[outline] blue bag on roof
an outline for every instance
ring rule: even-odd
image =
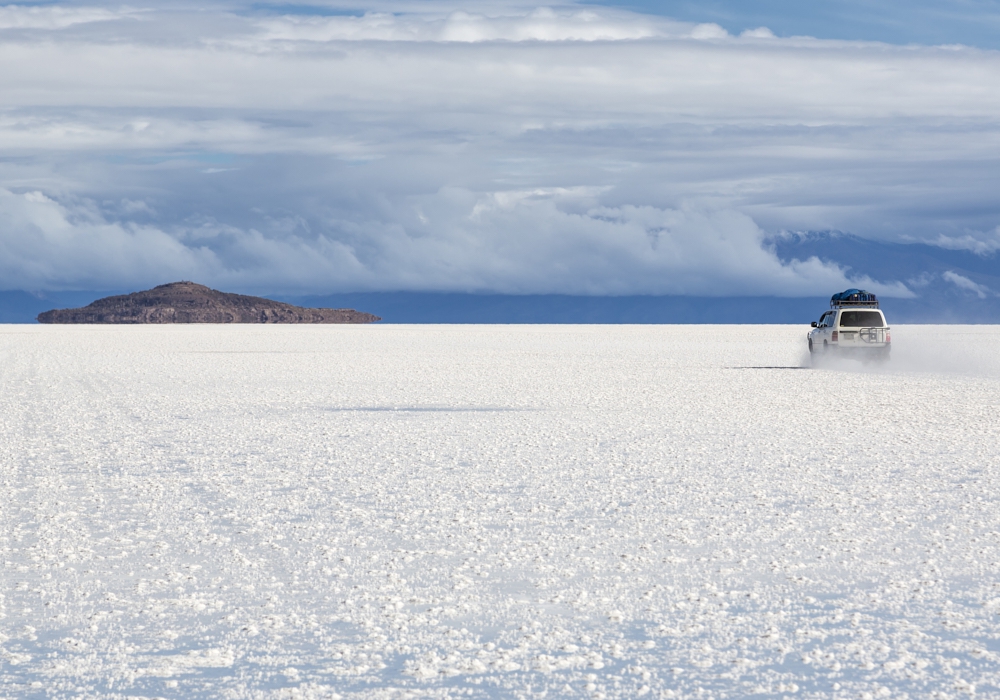
[[[842,292],[835,294],[831,297],[831,304],[841,303],[856,304],[878,304],[876,295],[865,290],[855,289],[849,289]]]

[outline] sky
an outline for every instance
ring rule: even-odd
[[[738,34],[750,27],[766,26],[778,36],[809,36],[817,38],[871,41],[905,45],[964,45],[982,48],[1000,48],[1000,0],[911,0],[907,3],[896,0],[843,0],[812,2],[797,0],[758,0],[753,2],[734,0],[654,1],[628,1],[605,3],[644,13],[668,16],[683,21],[717,23],[731,33]]]
[[[316,294],[399,290],[520,294],[763,296],[818,296],[856,285],[899,299],[918,297],[930,278],[977,299],[999,291],[947,270],[906,276],[868,271],[818,255],[779,256],[775,242],[825,231],[885,244],[918,243],[994,261],[1000,244],[1000,2],[712,2],[530,3],[502,0],[261,3],[44,3],[0,6],[0,290],[138,289],[183,278],[244,293]]]

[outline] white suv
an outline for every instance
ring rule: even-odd
[[[832,296],[829,310],[823,313],[819,321],[811,323],[812,329],[807,335],[810,354],[833,352],[865,360],[888,360],[891,346],[891,336],[890,329],[874,295],[862,290],[852,289]]]

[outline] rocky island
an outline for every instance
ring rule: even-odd
[[[182,281],[158,286],[150,290],[100,299],[83,308],[52,310],[39,314],[37,320],[41,323],[84,324],[158,324],[181,323],[275,323],[292,324],[315,323],[369,323],[382,320],[374,315],[349,309],[304,308],[263,298],[222,292],[191,282]]]

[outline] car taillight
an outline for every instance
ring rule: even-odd
[[[835,342],[838,341],[838,330],[837,332],[836,330],[832,332],[831,340]]]
[[[891,340],[891,334],[888,329],[885,334],[885,342],[890,344]]]

